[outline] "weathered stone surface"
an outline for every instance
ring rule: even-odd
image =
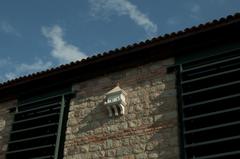
[[[139,159],[147,159],[147,154],[145,153],[141,153],[135,156],[137,157],[134,158]]]
[[[0,131],[3,131],[6,125],[6,121],[4,119],[0,119]]]
[[[64,150],[65,159],[77,159],[81,158],[88,159],[98,158],[117,159],[143,159],[172,158],[179,159],[178,151],[177,118],[177,106],[175,84],[175,74],[166,74],[166,68],[174,63],[174,59],[167,59],[165,60],[156,62],[102,76],[101,77],[75,84],[73,87],[76,93],[76,97],[71,102],[66,134],[66,138]],[[118,82],[121,88],[128,93],[127,100],[126,113],[124,116],[112,117],[110,118],[106,109],[103,103],[105,98],[104,94],[116,86]]]
[[[156,153],[150,153],[148,156],[149,159],[155,159],[159,158],[159,155]]]
[[[130,154],[132,154],[132,148],[128,147],[121,147],[117,149],[117,154],[115,155],[119,156],[122,156]]]
[[[7,145],[9,138],[9,136],[11,128],[12,120],[13,122],[14,113],[10,113],[9,110],[11,108],[15,107],[17,103],[16,100],[12,100],[14,101],[3,102],[5,103],[0,103],[0,136],[0,158],[3,159],[5,158],[5,154],[7,150],[8,145]]]
[[[133,153],[137,153],[135,154],[141,153],[145,151],[145,144],[138,144],[134,146],[133,147]]]

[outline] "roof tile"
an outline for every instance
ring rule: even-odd
[[[145,41],[140,41],[142,42],[132,44],[125,47],[117,48],[115,50],[111,50],[107,52],[104,52],[100,54],[94,55],[92,57],[88,57],[85,59],[80,60],[66,64],[58,66],[59,67],[52,68],[42,71],[27,75],[19,77],[15,79],[9,80],[2,83],[0,83],[0,89],[5,86],[23,82],[25,80],[33,79],[37,77],[37,76],[46,75],[53,72],[57,72],[65,69],[91,61],[109,56],[113,54],[118,53],[122,51],[129,51],[136,48],[147,45],[152,43],[159,42],[170,39],[175,38],[179,36],[186,35],[190,33],[193,33],[200,30],[207,29],[211,29],[211,27],[217,26],[220,24],[226,24],[229,22],[235,21],[240,21],[240,13],[236,13],[235,15],[230,15],[224,18],[220,18],[219,20],[214,20],[210,22],[208,22],[204,24],[200,24],[197,26],[192,26],[194,27],[184,29],[184,31],[181,30],[177,32],[174,32],[170,34],[166,34],[162,36],[152,38]]]

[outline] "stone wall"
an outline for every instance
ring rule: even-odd
[[[15,107],[17,103],[16,101],[10,101],[8,102],[0,103],[0,159],[4,159],[5,158],[5,154],[7,150],[7,145],[9,138],[9,136],[14,115],[13,113],[10,113],[9,109]]]
[[[84,82],[75,84],[74,89],[76,92],[76,97],[71,100],[68,118],[64,151],[64,159],[96,159],[100,158],[119,159],[154,159],[158,158],[165,159],[179,159],[179,154],[177,116],[177,108],[175,84],[175,74],[166,74],[166,67],[175,63],[173,59],[169,59],[157,62],[119,72],[117,72]],[[104,100],[104,94],[116,86],[118,82],[121,88],[126,91],[128,95],[127,99],[128,103],[125,115],[118,117],[109,117],[107,110],[103,104]]]

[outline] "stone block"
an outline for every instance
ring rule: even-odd
[[[165,159],[178,156],[176,149],[178,147],[177,124],[177,104],[175,80],[176,80],[175,73],[167,74],[166,70],[168,66],[174,64],[174,59],[166,59],[166,60],[154,62],[134,68],[124,70],[112,73],[80,83],[76,83],[73,87],[77,95],[71,102],[68,122],[66,134],[65,149],[65,158],[76,158],[93,159],[97,158],[120,159],[154,159],[161,158]],[[121,88],[127,92],[127,101],[126,112],[123,116],[110,118],[108,116],[107,109],[103,106],[104,98],[104,94],[114,87],[118,82]]]

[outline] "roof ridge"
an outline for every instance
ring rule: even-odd
[[[33,79],[38,76],[47,74],[48,73],[53,73],[71,67],[81,64],[82,64],[108,56],[110,56],[119,52],[128,51],[130,51],[137,48],[141,46],[144,46],[158,42],[162,42],[165,40],[170,40],[177,37],[184,35],[190,34],[204,29],[213,29],[208,27],[211,27],[218,26],[218,24],[226,24],[226,22],[230,22],[230,23],[235,20],[240,21],[240,13],[236,13],[233,15],[229,15],[226,17],[219,18],[218,20],[216,19],[213,20],[203,24],[199,24],[199,25],[186,28],[183,30],[178,31],[167,34],[165,34],[162,36],[154,37],[150,39],[143,41],[118,48],[101,53],[98,53],[87,58],[70,62],[71,63],[64,64],[41,71],[26,75],[25,75],[0,83],[0,88],[9,85],[19,82],[19,83],[23,82],[23,80],[31,78]]]

